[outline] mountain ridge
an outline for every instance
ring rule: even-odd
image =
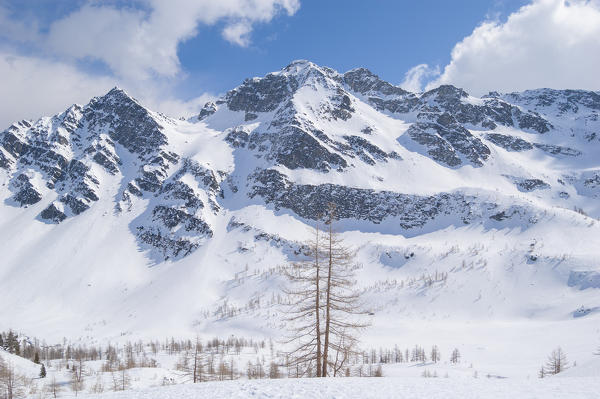
[[[225,298],[241,306],[258,292],[275,290],[277,279],[266,271],[299,257],[306,231],[330,200],[338,204],[339,228],[359,250],[358,259],[366,267],[360,283],[373,288],[390,277],[398,281],[432,273],[434,266],[457,274],[456,285],[468,280],[468,273],[475,273],[490,290],[489,306],[500,314],[523,316],[506,296],[511,292],[521,299],[523,277],[505,269],[504,264],[520,265],[529,279],[542,279],[547,286],[535,288],[540,297],[551,297],[550,288],[564,290],[568,303],[554,305],[555,314],[567,314],[582,298],[593,299],[596,251],[600,189],[600,118],[600,95],[592,91],[538,89],[521,93],[494,93],[478,98],[448,84],[422,93],[412,93],[384,81],[363,67],[343,73],[301,59],[265,77],[251,78],[203,107],[192,119],[176,120],[150,110],[118,87],[84,105],[75,105],[52,117],[16,122],[0,134],[1,251],[8,256],[0,274],[5,301],[21,308],[27,320],[13,314],[4,316],[18,324],[35,325],[23,303],[38,298],[29,288],[17,293],[11,287],[24,285],[28,275],[41,275],[58,286],[59,295],[47,291],[41,298],[57,307],[70,300],[77,311],[98,310],[99,320],[85,322],[104,332],[101,321],[117,309],[117,318],[136,331],[152,328],[152,309],[174,320],[172,325],[187,329]],[[439,296],[466,307],[477,295],[468,290],[463,298],[454,288],[436,287]],[[169,302],[188,301],[199,285],[205,290],[196,304],[169,317]],[[231,282],[252,264],[266,279],[237,286]],[[388,291],[380,296],[368,291],[373,305],[393,300]],[[421,307],[417,292],[397,294]],[[471,249],[469,241],[478,241],[495,237],[481,249]],[[93,297],[110,295],[106,306],[95,303]],[[562,230],[573,233],[569,239],[560,238]],[[539,305],[524,299],[532,309]]]

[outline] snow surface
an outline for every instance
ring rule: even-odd
[[[480,398],[495,399],[511,398],[528,399],[591,399],[596,398],[600,389],[600,381],[595,379],[576,378],[533,380],[522,379],[516,380],[489,378],[481,377],[477,379],[471,378],[452,379],[440,378],[401,378],[385,377],[383,378],[337,378],[315,379],[263,380],[212,382],[190,385],[173,386],[93,395],[80,395],[81,398],[164,399],[212,398],[216,399],[237,398],[302,398],[329,399],[395,398],[408,399],[427,398],[438,399],[476,399]]]
[[[113,377],[119,381],[121,372],[102,372],[103,360],[84,362],[84,388],[76,397],[90,398],[117,398],[132,399],[155,398],[318,398],[451,398],[532,398],[596,398],[600,383],[600,356],[596,356],[589,361],[572,366],[560,374],[540,379],[533,375],[511,377],[485,372],[467,361],[452,364],[447,361],[418,363],[383,364],[383,378],[356,377],[319,379],[315,378],[294,378],[249,380],[244,377],[231,381],[215,381],[192,384],[189,377],[174,368],[180,355],[169,355],[165,352],[159,352],[155,357],[159,362],[157,368],[136,368],[125,370],[130,387],[125,391],[113,391]],[[47,375],[45,379],[38,378],[40,366],[27,360],[0,350],[0,358],[13,367],[17,375],[29,379],[24,392],[27,397],[52,397],[48,386],[53,380],[59,385],[59,397],[75,397],[75,393],[70,390],[71,371],[66,369],[62,360],[54,360],[46,364]],[[239,366],[260,356],[268,356],[268,350],[256,353],[252,350],[231,357]],[[102,393],[91,393],[96,386],[101,386]],[[516,341],[514,347],[520,347]],[[431,377],[424,378],[425,373]],[[363,370],[369,369],[367,364]]]

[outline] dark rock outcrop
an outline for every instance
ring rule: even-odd
[[[329,184],[316,185],[296,184],[290,181],[280,172],[273,170],[261,170],[249,177],[250,197],[260,197],[277,209],[289,209],[301,217],[314,220],[320,217],[330,202],[335,203],[337,216],[341,219],[351,219],[368,221],[377,224],[389,219],[403,229],[419,228],[439,217],[451,216],[451,222],[466,224],[479,220],[493,219],[499,221],[516,217],[531,223],[536,222],[529,209],[521,205],[514,205],[506,209],[499,208],[497,204],[460,193],[442,193],[431,196],[424,196],[405,194],[388,191],[379,191]]]
[[[434,114],[422,114],[420,118],[425,119],[435,117],[436,119],[430,122],[418,122],[413,124],[407,132],[408,136],[418,143],[426,147],[428,154],[435,160],[445,165],[452,167],[456,167],[462,164],[462,157],[475,166],[482,166],[484,161],[490,156],[490,149],[478,138],[472,135],[469,131],[459,124],[453,116],[448,113],[444,113],[440,115]]]
[[[38,202],[42,199],[42,195],[35,188],[31,183],[28,177],[24,174],[20,174],[14,179],[13,184],[14,188],[16,192],[13,197],[13,200],[21,206],[32,205]]]
[[[490,133],[485,136],[486,139],[490,141],[494,144],[503,148],[510,152],[518,152],[530,150],[534,148],[533,144],[530,143],[518,137],[495,133]]]

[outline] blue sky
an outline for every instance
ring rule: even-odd
[[[0,0],[0,84],[12,101],[0,109],[0,123],[57,112],[74,102],[84,103],[118,84],[150,107],[175,116],[197,112],[204,102],[236,86],[247,77],[258,76],[280,69],[294,59],[305,59],[343,71],[359,66],[367,67],[384,79],[414,91],[422,91],[440,84],[454,84],[478,96],[490,90],[513,91],[539,87],[600,89],[600,0],[423,0],[419,1],[297,0],[54,0]]]
[[[343,71],[362,66],[370,69],[388,81],[399,84],[408,70],[418,64],[445,65],[450,59],[450,52],[456,43],[472,32],[473,28],[490,16],[502,19],[526,3],[526,1],[468,0],[440,1],[427,0],[415,1],[359,1],[330,0],[326,1],[305,1],[292,17],[279,17],[271,23],[257,26],[252,35],[252,44],[244,48],[229,43],[220,38],[220,26],[206,27],[199,32],[198,36],[181,44],[179,50],[180,58],[185,69],[192,75],[193,85],[215,92],[219,92],[233,87],[247,76],[261,76],[268,72],[280,69],[294,59],[305,59]],[[204,57],[198,55],[207,51],[213,56]]]
[[[177,83],[177,93],[183,97],[192,97],[201,92],[221,93],[234,87],[248,76],[259,76],[280,69],[294,59],[305,59],[343,71],[360,66],[367,67],[388,81],[399,84],[408,70],[417,64],[444,65],[450,60],[450,53],[455,44],[470,34],[477,25],[488,19],[502,20],[528,2],[524,0],[457,0],[451,1],[429,0],[412,1],[406,0],[357,1],[347,0],[333,0],[319,1],[302,1],[297,11],[291,17],[280,11],[269,23],[259,23],[254,26],[248,46],[240,46],[224,39],[221,32],[226,21],[199,26],[196,35],[178,43],[178,53],[182,72],[186,73],[186,80]],[[52,23],[63,18],[88,2],[79,0],[5,0],[5,7],[14,19],[33,19],[37,21],[39,30],[45,33]],[[106,66],[93,60],[79,60],[79,67],[91,73],[108,72]],[[96,3],[149,11],[146,3],[132,1],[107,1]],[[23,50],[27,51],[27,44],[19,43]]]

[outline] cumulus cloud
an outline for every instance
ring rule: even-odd
[[[182,117],[187,118],[198,114],[198,111],[209,101],[215,101],[218,97],[210,93],[203,93],[203,94],[188,100],[184,100],[174,97],[165,98],[161,97],[149,97],[147,101],[143,104],[153,110],[157,110],[167,115],[177,118]]]
[[[289,15],[294,14],[299,7],[298,0],[147,0],[143,0],[147,7],[143,9],[119,8],[110,5],[88,4],[52,24],[49,29],[47,43],[54,53],[78,59],[96,59],[106,63],[117,76],[129,79],[149,78],[154,74],[170,77],[175,76],[180,70],[177,48],[179,43],[196,35],[199,25],[212,25],[222,21],[224,25],[222,33],[224,38],[230,42],[242,46],[247,46],[250,42],[250,34],[255,23],[269,23],[279,12],[285,12]]]
[[[509,16],[505,22],[487,21],[478,26],[471,34],[456,45],[452,51],[450,63],[444,67],[442,74],[427,85],[427,89],[448,83],[461,87],[474,94],[482,94],[492,90],[506,92],[545,87],[561,89],[566,88],[600,90],[600,0],[536,0]]]
[[[63,110],[74,102],[85,103],[93,96],[102,95],[116,84],[153,109],[176,117],[193,115],[208,100],[215,97],[209,93],[184,101],[176,95],[176,88],[186,77],[178,59],[177,48],[180,43],[197,35],[199,26],[221,24],[223,38],[236,45],[246,46],[250,45],[253,27],[259,23],[267,23],[280,14],[292,15],[299,9],[299,0],[139,0],[124,7],[118,7],[116,2],[87,2],[41,29],[33,18],[19,20],[10,15],[7,9],[0,5],[0,38],[6,41],[0,44],[0,80],[5,101],[0,109],[0,130],[16,120],[54,114]],[[90,61],[106,66],[102,73],[93,73],[81,66],[90,66]],[[28,48],[27,54],[16,49]]]
[[[408,71],[405,75],[404,81],[399,85],[404,89],[413,92],[421,92],[424,86],[426,81],[430,80],[440,74],[440,70],[438,66],[432,67],[426,64],[419,64]]]
[[[93,97],[103,95],[115,86],[119,86],[135,97],[144,105],[152,109],[174,117],[191,117],[208,101],[214,100],[216,96],[207,92],[188,100],[183,100],[172,94],[168,82],[158,82],[153,85],[124,81],[109,75],[91,75],[67,63],[29,56],[23,56],[11,51],[0,50],[0,77],[2,77],[2,94],[5,101],[0,109],[0,131],[6,128],[13,122],[24,119],[36,119],[43,115],[52,115],[61,112],[74,103],[85,104]]]
[[[13,121],[24,119],[36,119],[42,115],[50,115],[63,111],[70,105],[77,102],[87,102],[93,96],[102,94],[109,90],[113,84],[113,80],[105,77],[90,76],[83,73],[68,64],[31,57],[20,56],[3,50],[0,54],[0,75],[2,79],[2,92],[3,104],[0,108],[0,130],[6,129]]]
[[[249,35],[252,29],[251,25],[245,21],[241,21],[241,22],[234,24],[225,27],[222,34],[225,39],[230,42],[238,45],[244,47],[248,46],[250,41]]]

